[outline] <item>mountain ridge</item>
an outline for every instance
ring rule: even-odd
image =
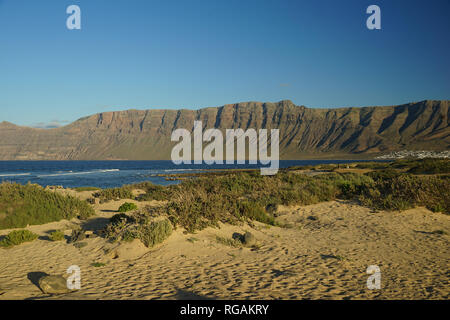
[[[185,109],[160,109],[111,111],[99,113],[84,117],[62,127],[47,129],[18,126],[9,122],[0,122],[0,160],[170,160],[170,151],[176,143],[170,141],[171,132],[179,127],[192,131],[194,120],[201,120],[204,128],[233,129],[241,128],[245,130],[249,128],[280,129],[280,159],[322,158],[368,158],[389,152],[403,150],[426,150],[441,151],[450,149],[450,123],[449,100],[427,100],[392,106],[343,107],[335,108],[311,108],[301,105],[295,105],[290,99],[277,102],[244,102],[224,105],[220,107],[208,107],[195,110]]]

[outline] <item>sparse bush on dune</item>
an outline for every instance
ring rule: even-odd
[[[235,217],[229,214],[229,210],[235,205],[233,202],[227,201],[223,198],[227,195],[218,193],[209,193],[202,189],[179,188],[181,189],[173,195],[172,199],[167,206],[167,212],[170,220],[174,226],[180,225],[190,232],[203,229],[209,226],[217,226],[219,221],[235,224],[239,220]]]
[[[17,228],[21,228],[30,225],[34,225],[78,217],[83,220],[94,214],[94,210],[87,202],[79,200],[78,198],[45,190],[41,186],[31,184],[23,185],[11,183],[2,183],[0,186],[0,229]]]
[[[173,230],[172,225],[169,220],[165,219],[166,220],[155,221],[148,224],[141,224],[138,228],[136,232],[138,237],[146,247],[152,247],[157,244],[161,243],[171,235]]]
[[[424,159],[424,160],[417,163],[414,163],[408,171],[409,173],[418,174],[446,174],[450,173],[450,162],[449,160],[437,159]]]
[[[399,169],[406,171],[413,174],[439,174],[450,173],[450,159],[425,158],[426,159],[400,159],[390,163],[389,166],[390,168]]]
[[[245,202],[245,201],[239,203],[239,212],[243,218],[244,217],[245,217],[251,220],[254,220],[271,225],[275,225],[275,221],[274,217],[270,214],[266,212],[265,208],[263,208],[260,204],[255,201],[251,202]]]
[[[135,189],[140,189],[145,191],[145,193],[140,195],[136,198],[136,200],[141,201],[147,201],[156,200],[160,201],[167,200],[170,193],[171,186],[167,186],[165,187],[160,185],[156,185],[150,182],[144,182],[137,184],[133,185],[134,190]]]
[[[225,223],[234,223],[247,220],[256,220],[273,225],[273,215],[278,204],[289,205],[307,205],[339,198],[344,199],[357,199],[364,205],[379,209],[392,210],[403,210],[417,206],[425,206],[431,210],[450,213],[450,179],[445,176],[438,177],[434,176],[426,177],[407,174],[391,169],[373,171],[367,174],[347,173],[340,174],[336,173],[323,174],[314,177],[298,174],[292,174],[287,171],[281,171],[275,176],[261,176],[257,174],[232,172],[221,176],[201,177],[197,179],[183,182],[171,198],[167,208],[169,216],[174,225],[181,225],[190,232],[210,226],[216,225],[219,221]]]
[[[426,176],[416,176],[408,174],[404,174],[388,178],[376,178],[373,184],[364,186],[358,196],[362,204],[378,209],[395,210],[403,210],[419,206],[424,206],[433,211],[437,211],[450,214],[450,177]]]
[[[135,210],[137,209],[137,205],[133,203],[130,203],[126,202],[120,206],[118,210],[120,212],[126,212],[130,211]]]
[[[327,171],[331,171],[338,167],[338,165],[336,164],[323,164],[318,166],[318,169]]]
[[[201,177],[197,179],[183,182],[173,194],[167,207],[169,216],[174,225],[181,225],[189,231],[202,229],[208,226],[216,226],[218,222],[227,223],[236,223],[249,220],[254,220],[269,224],[274,224],[273,210],[266,210],[266,208],[275,208],[279,204],[292,204],[301,202],[307,204],[330,198],[338,192],[337,187],[330,187],[319,179],[317,187],[311,183],[315,181],[313,178],[299,175],[290,175],[286,173],[281,173],[274,177],[265,177],[251,173],[230,173],[221,176],[207,177]],[[318,194],[311,195],[318,190]]]
[[[51,232],[49,236],[49,239],[53,241],[60,241],[64,240],[64,233],[62,231],[58,230]]]
[[[116,225],[120,223],[121,223],[122,220],[126,220],[124,221],[128,222],[132,221],[132,217],[131,217],[126,214],[122,213],[114,215],[110,219],[110,223],[114,224],[112,225]]]
[[[78,192],[91,191],[96,191],[100,189],[101,188],[95,187],[77,187],[75,188],[72,189]]]
[[[124,199],[134,199],[134,196],[132,191],[134,187],[127,185],[117,188],[103,189],[93,194],[94,197],[99,198],[102,202],[106,201]]]
[[[216,241],[221,244],[224,245],[229,246],[234,248],[238,248],[242,247],[242,243],[241,241],[237,239],[224,237],[220,236],[216,236]]]
[[[174,228],[180,226],[191,232],[224,223],[236,224],[244,222],[257,221],[276,226],[275,217],[278,205],[308,205],[340,198],[357,200],[363,205],[382,210],[403,210],[417,206],[425,206],[435,212],[450,213],[450,176],[443,174],[437,176],[411,174],[412,168],[429,168],[441,172],[449,165],[449,160],[412,161],[406,160],[382,164],[386,169],[375,169],[367,174],[330,172],[312,176],[296,173],[291,170],[281,170],[275,176],[261,176],[258,171],[232,171],[210,174],[203,174],[184,180],[181,184],[168,186],[156,186],[151,183],[144,183],[118,188],[101,190],[94,195],[104,200],[123,198],[134,198],[133,189],[140,189],[146,191],[139,200],[166,200],[165,205],[158,207],[149,207],[131,215],[122,214],[114,216],[105,231],[109,239],[130,240],[138,237],[150,245],[154,242],[148,234],[156,231],[148,226],[156,217],[165,216]],[[17,227],[48,222],[76,216],[86,217],[94,212],[87,202],[48,191],[38,186],[30,185],[0,184],[0,228]],[[136,209],[135,204],[125,203],[119,211],[125,212]]]
[[[390,168],[388,168],[384,170],[373,171],[366,174],[368,176],[375,180],[387,180],[395,178],[404,174],[404,173],[401,172],[397,170]]]
[[[298,166],[293,166],[286,169],[286,170],[290,171],[303,170],[310,170],[314,169],[314,166],[312,165],[302,165]]]
[[[362,169],[372,169],[376,170],[385,169],[389,166],[389,163],[387,162],[362,162],[356,164],[355,168]]]
[[[115,241],[121,240],[126,231],[126,230],[129,225],[135,224],[138,222],[134,218],[125,214],[121,213],[122,214],[117,214],[110,218],[110,221],[106,227],[105,226],[104,233],[105,237],[109,239],[114,242]]]
[[[131,241],[135,239],[140,239],[145,246],[151,247],[162,242],[171,235],[173,228],[171,222],[167,219],[161,219],[155,220],[146,214],[136,213],[131,216],[123,214],[119,214],[112,217],[109,224],[105,227],[104,236],[114,242],[119,241]]]
[[[446,159],[424,158],[426,159],[398,159],[394,161],[370,162],[358,162],[346,164],[330,164],[301,166],[292,167],[286,170],[304,170],[308,169],[321,170],[327,170],[332,171],[337,168],[342,168],[348,166],[360,169],[383,170],[395,169],[409,172],[415,174],[437,174],[450,173],[450,160]]]
[[[38,238],[38,235],[33,233],[33,232],[26,230],[16,230],[11,232],[7,235],[1,240],[0,241],[0,247],[8,248],[13,246],[23,244],[21,243],[29,242],[33,241]]]

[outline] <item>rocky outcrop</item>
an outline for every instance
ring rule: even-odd
[[[442,151],[450,149],[450,133],[449,100],[435,101],[425,101],[397,106],[323,109],[315,109],[295,105],[290,101],[286,100],[274,103],[248,102],[195,110],[130,110],[118,112],[105,112],[80,119],[66,126],[52,129],[41,129],[22,127],[6,122],[0,123],[0,160],[99,160],[118,159],[141,160],[169,160],[171,151],[175,143],[170,142],[172,131],[178,128],[192,130],[194,120],[201,120],[205,128],[217,128],[221,130],[237,128],[247,129],[251,128],[258,129],[263,128],[280,130],[280,159],[290,159],[338,157],[371,157],[399,150],[423,150]]]

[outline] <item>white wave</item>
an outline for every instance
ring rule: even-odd
[[[20,174],[0,174],[0,177],[9,177],[24,176],[28,176],[32,174],[30,173],[24,173]]]
[[[41,175],[37,176],[38,178],[49,177],[65,176],[76,175],[83,175],[99,173],[116,172],[121,171],[118,169],[103,169],[101,170],[90,171],[78,172],[74,172],[70,171],[66,173],[49,174],[45,175]]]

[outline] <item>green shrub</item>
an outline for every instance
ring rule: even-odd
[[[398,159],[393,162],[390,165],[391,168],[402,169],[407,169],[412,167],[420,163],[421,160],[415,159]]]
[[[350,199],[359,200],[361,204],[377,209],[392,210],[403,210],[420,205],[425,206],[431,210],[450,213],[450,178],[444,175],[438,176],[419,176],[401,172],[392,168],[391,163],[383,163],[380,168],[384,166],[388,169],[374,171],[366,174],[333,172],[312,176],[289,172],[291,170],[281,170],[275,176],[261,176],[258,171],[231,171],[219,173],[198,175],[194,178],[184,180],[181,184],[164,187],[157,187],[150,184],[135,185],[151,194],[145,199],[153,199],[165,196],[167,203],[160,207],[147,208],[145,215],[155,217],[166,215],[174,227],[181,226],[191,233],[209,226],[216,227],[219,222],[235,224],[254,220],[276,226],[274,214],[278,205],[308,205],[338,199]],[[117,224],[109,227],[112,235],[119,235],[118,239],[130,239],[139,238],[137,227],[130,228],[130,224],[139,225],[146,222],[133,216],[134,221],[128,221],[132,218],[122,217]]]
[[[445,205],[444,203],[437,203],[435,204],[429,205],[429,209],[434,212],[440,212],[444,213],[446,212]]]
[[[73,246],[79,249],[80,249],[87,246],[88,245],[87,242],[77,242],[73,243]]]
[[[140,195],[136,198],[136,200],[141,201],[146,201],[157,200],[159,201],[168,200],[170,193],[171,186],[166,186],[166,187],[159,185],[154,185],[153,183],[149,182],[144,182],[137,184],[133,185],[134,190],[135,189],[140,189],[145,191],[145,193]]]
[[[274,217],[270,215],[256,202],[243,202],[239,204],[239,206],[240,214],[245,217],[251,219],[249,220],[254,220],[271,225],[275,225],[275,221]]]
[[[125,230],[122,237],[122,241],[129,242],[131,242],[139,237],[137,233],[130,230]]]
[[[128,226],[136,224],[136,220],[134,218],[122,213],[121,214],[117,214],[110,218],[110,223],[105,227],[104,231],[105,237],[109,239],[114,242],[114,241],[121,240],[127,231]],[[126,237],[129,239],[129,236]]]
[[[110,219],[110,223],[114,224],[112,225],[117,225],[121,223],[124,219],[127,223],[131,221],[132,221],[132,217],[131,217],[126,214],[122,213],[114,215]]]
[[[367,173],[367,176],[371,177],[374,180],[387,180],[399,177],[400,176],[404,174],[392,168],[390,168],[383,170],[379,171],[375,171]]]
[[[134,196],[132,190],[133,190],[132,186],[130,186],[126,185],[119,188],[104,189],[99,191],[92,195],[97,198],[99,198],[103,202],[112,200],[127,199],[134,199]]]
[[[216,236],[216,241],[221,244],[235,248],[239,248],[242,247],[242,243],[241,241],[237,239],[229,238],[218,236]]]
[[[63,195],[56,192],[48,191],[44,189],[40,186],[31,184],[23,185],[12,183],[2,183],[0,186],[0,229],[21,228],[31,225],[43,224],[64,219],[70,219],[76,217],[84,219],[94,214],[92,207],[87,202],[82,201],[75,197]]]
[[[85,231],[81,228],[74,228],[71,233],[71,235],[68,240],[68,243],[75,243],[84,240],[86,237]]]
[[[389,164],[390,163],[384,162],[360,162],[362,163],[358,163],[355,167],[359,169],[370,169],[377,170],[384,169],[388,168]]]
[[[1,240],[0,241],[0,247],[10,247],[24,243],[33,241],[38,238],[38,235],[33,233],[33,232],[26,230],[17,230],[11,232]]]
[[[226,195],[216,192],[210,193],[200,188],[195,189],[187,188],[180,188],[180,190],[174,194],[167,207],[167,211],[170,220],[174,226],[179,225],[185,228],[188,232],[192,232],[203,229],[209,226],[217,226],[219,221],[231,223],[235,223],[238,219],[228,213],[235,204],[225,199]]]
[[[450,213],[450,179],[446,177],[432,176],[416,176],[408,174],[403,174],[394,177],[381,179],[377,178],[373,184],[364,186],[358,196],[359,199],[363,204],[376,209],[395,210],[403,210],[419,206],[425,206],[429,209],[446,213]]]
[[[101,188],[93,187],[77,187],[75,188],[72,189],[78,192],[89,191],[96,191],[100,189]]]
[[[333,170],[338,166],[334,164],[323,164],[318,166],[319,170],[331,171]]]
[[[151,247],[159,243],[163,242],[166,238],[170,236],[173,230],[171,222],[167,219],[155,221],[147,214],[135,213],[132,217],[122,214],[116,215],[112,217],[109,224],[104,228],[104,236],[113,242],[118,241],[131,241],[135,239],[140,239],[147,247]]]
[[[49,239],[53,241],[59,241],[64,240],[64,233],[62,231],[58,230],[57,231],[51,232],[49,236]]]
[[[127,202],[123,204],[119,207],[118,211],[121,212],[127,212],[132,210],[136,210],[137,209],[137,205],[133,203],[129,203]]]
[[[412,166],[408,171],[409,173],[418,174],[441,174],[450,173],[450,159],[424,159],[424,160],[414,164]]]
[[[104,263],[99,262],[96,262],[91,264],[93,267],[102,267],[107,265]]]
[[[169,220],[166,219],[164,220],[152,222],[149,224],[139,225],[137,232],[137,237],[142,241],[144,245],[148,247],[152,247],[157,244],[161,243],[171,235],[173,230],[172,225]]]

